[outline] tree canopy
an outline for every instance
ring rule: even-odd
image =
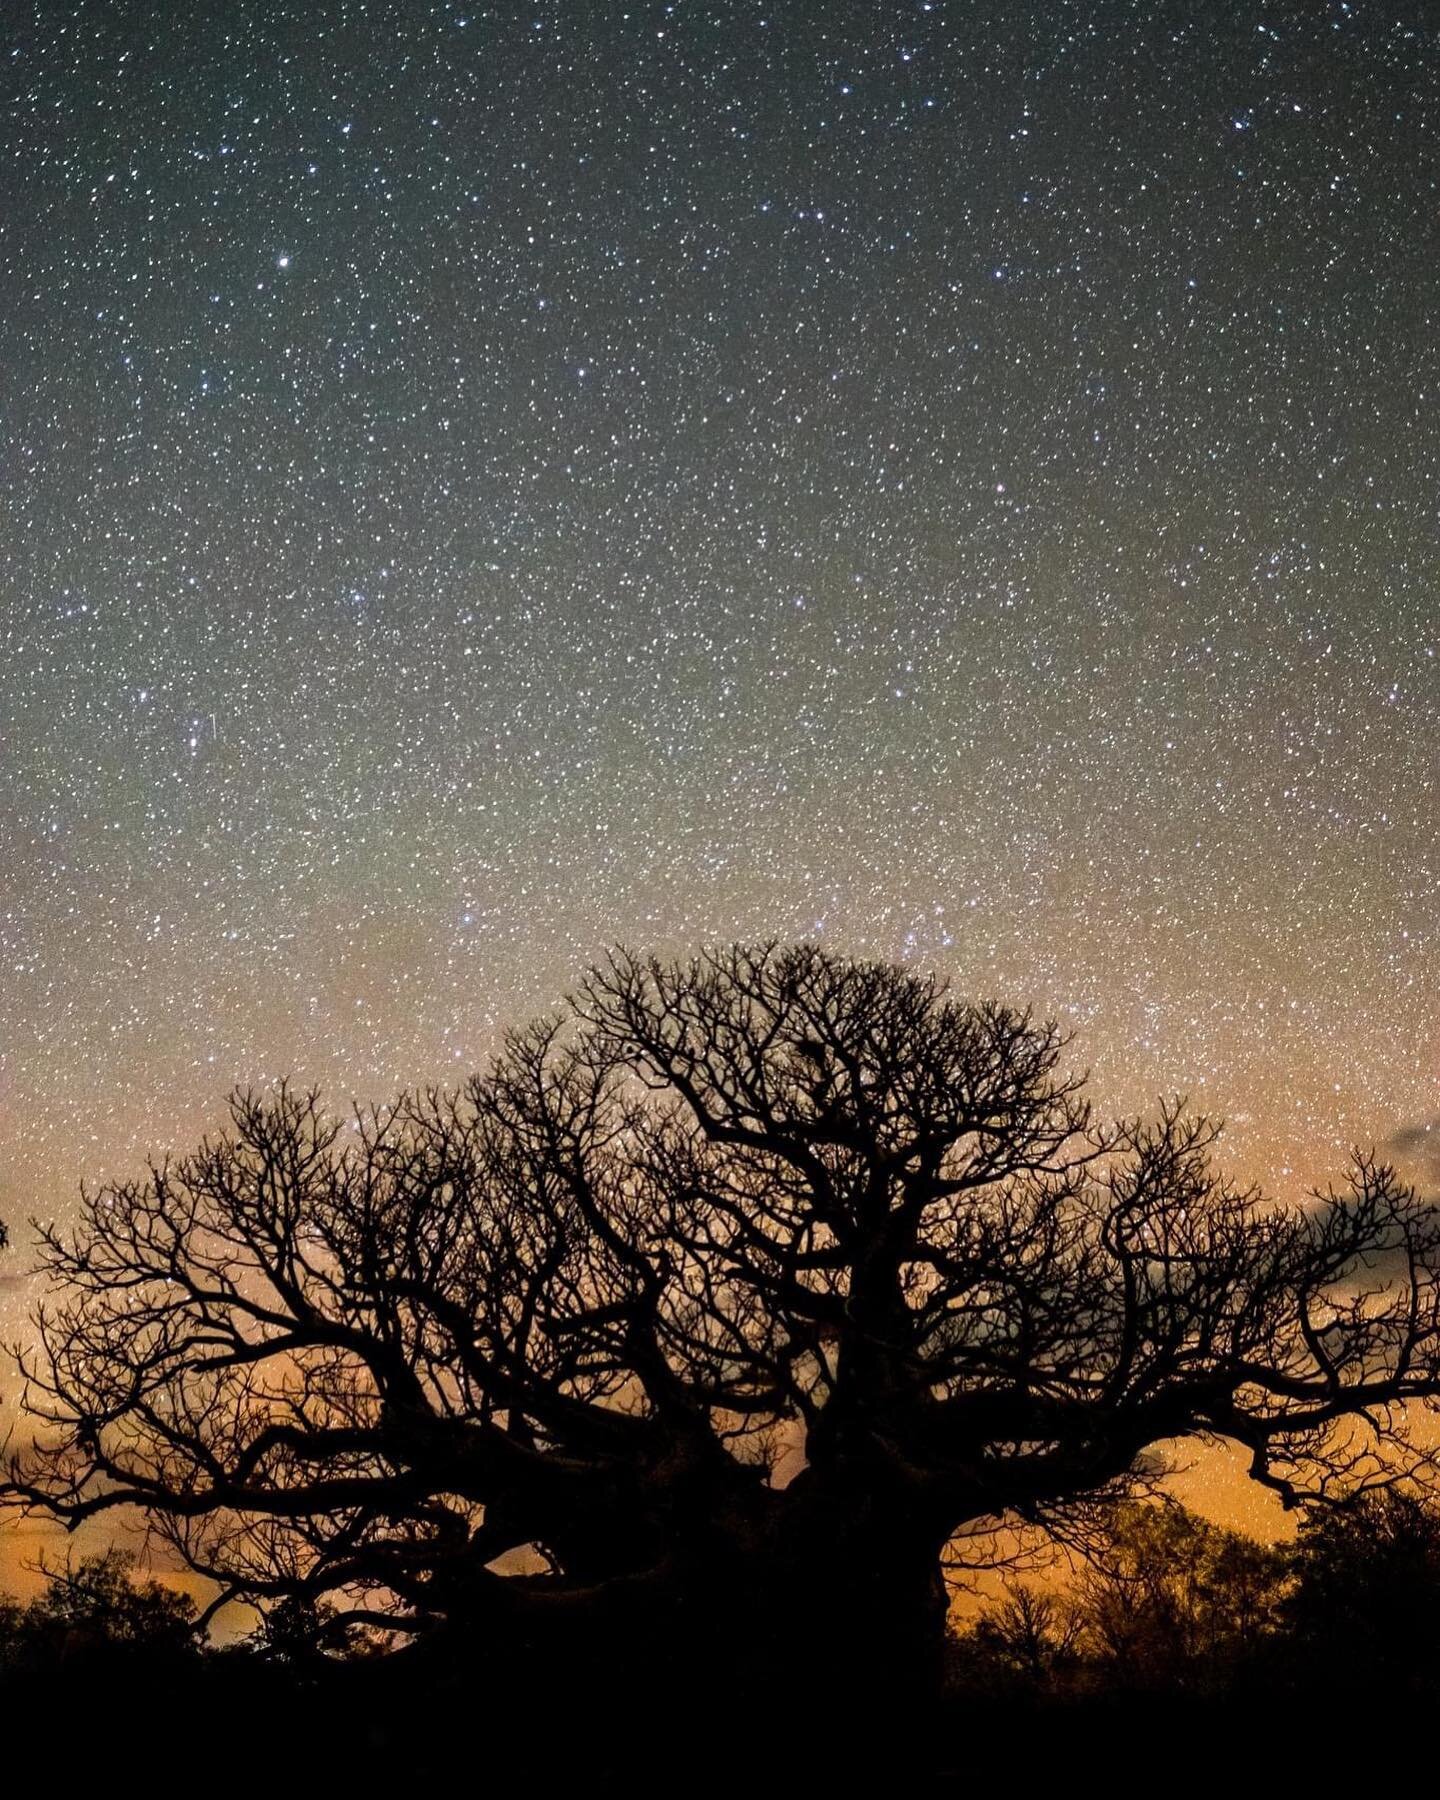
[[[1354,1681],[1357,1668],[1393,1695],[1433,1690],[1440,1671],[1440,1515],[1433,1493],[1410,1486],[1388,1486],[1358,1495],[1347,1505],[1314,1511],[1302,1521],[1294,1557],[1297,1581],[1288,1612],[1298,1659],[1314,1683],[1336,1685]]]
[[[963,1644],[980,1675],[1011,1677],[1041,1689],[1214,1693],[1233,1685],[1241,1672],[1256,1674],[1260,1656],[1281,1640],[1294,1596],[1294,1558],[1289,1548],[1264,1544],[1211,1523],[1176,1503],[1133,1502],[1112,1508],[1067,1582],[1010,1582],[1002,1598],[981,1611]]]
[[[999,1004],[963,1002],[926,974],[769,943],[672,963],[614,954],[556,1015],[511,1035],[493,1065],[458,1092],[423,1091],[342,1120],[310,1093],[234,1094],[228,1131],[136,1178],[86,1192],[79,1228],[41,1233],[47,1292],[21,1360],[35,1441],[11,1461],[9,1498],[70,1523],[129,1506],[226,1595],[342,1607],[338,1619],[519,1640],[570,1620],[703,1617],[714,1643],[780,1644],[803,1616],[830,1646],[885,1639],[895,1678],[914,1679],[943,1629],[942,1555],[954,1537],[1009,1516],[1044,1522],[1129,1487],[1164,1440],[1221,1435],[1248,1448],[1253,1475],[1292,1500],[1415,1458],[1407,1408],[1440,1393],[1440,1227],[1389,1167],[1362,1155],[1338,1191],[1283,1205],[1216,1172],[1213,1126],[1168,1103],[1151,1120],[1097,1121],[1055,1026]]]
[[[135,1553],[113,1547],[47,1571],[47,1585],[22,1614],[22,1638],[70,1644],[176,1655],[190,1647],[197,1609],[189,1597],[138,1571]]]

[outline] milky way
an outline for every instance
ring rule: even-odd
[[[1227,1117],[1230,1161],[1284,1191],[1339,1170],[1348,1142],[1383,1140],[1436,1114],[1440,551],[1440,49],[1432,9],[1413,4],[793,4],[36,6],[6,10],[0,212],[0,1214],[65,1213],[78,1184],[205,1129],[228,1088],[296,1072],[344,1101],[477,1067],[500,1026],[550,1004],[610,941],[669,950],[772,933],[946,969],[964,991],[1035,1003],[1064,1022],[1108,1105],[1178,1090]]]

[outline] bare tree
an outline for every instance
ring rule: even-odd
[[[1219,1527],[1172,1501],[1115,1505],[1080,1559],[1051,1571],[1059,1579],[1044,1587],[1012,1582],[980,1613],[959,1646],[965,1675],[976,1685],[1017,1680],[1032,1691],[1187,1691],[1214,1697],[1274,1671],[1294,1589],[1292,1552]]]
[[[619,954],[593,973],[563,1014],[512,1036],[492,1069],[455,1095],[427,1091],[341,1124],[310,1095],[234,1096],[230,1132],[136,1180],[87,1193],[78,1231],[42,1233],[50,1290],[21,1363],[36,1440],[10,1467],[10,1497],[70,1523],[128,1506],[228,1595],[342,1605],[341,1618],[420,1635],[442,1625],[472,1641],[534,1644],[548,1630],[707,1647],[715,1668],[811,1664],[836,1689],[855,1679],[923,1687],[937,1671],[946,1610],[940,1558],[955,1533],[1003,1516],[1062,1522],[1067,1508],[1124,1490],[1165,1439],[1224,1436],[1248,1447],[1254,1475],[1290,1498],[1414,1462],[1406,1406],[1440,1394],[1440,1231],[1390,1169],[1361,1157],[1342,1191],[1283,1207],[1214,1173],[1211,1126],[1167,1105],[1152,1123],[1097,1124],[1054,1027],[996,1005],[960,1003],[929,977],[771,944],[672,966]]]
[[[1110,1686],[1213,1689],[1233,1680],[1237,1670],[1279,1631],[1290,1581],[1287,1552],[1223,1529],[1176,1505],[1135,1505],[1116,1508],[1107,1543],[1083,1565],[1073,1598],[1089,1651]]]
[[[960,1641],[972,1647],[1003,1676],[1015,1675],[1036,1688],[1052,1684],[1087,1649],[1088,1618],[1068,1593],[1023,1582],[1009,1583],[1002,1597],[983,1610],[967,1638]]]

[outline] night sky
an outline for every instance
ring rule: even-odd
[[[1178,1090],[1226,1117],[1229,1164],[1287,1194],[1340,1171],[1350,1141],[1388,1141],[1440,1113],[1440,786],[1440,42],[1432,6],[1089,1],[1030,4],[177,5],[6,8],[0,236],[0,1216],[65,1213],[79,1184],[199,1135],[231,1086],[299,1074],[344,1103],[479,1067],[498,1029],[552,1003],[610,942],[669,951],[771,933],[950,971],[963,993],[1034,1003],[1069,1027],[1107,1108]],[[23,1250],[11,1256],[3,1313],[19,1316]]]

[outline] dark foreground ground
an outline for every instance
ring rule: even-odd
[[[1063,1700],[950,1695],[937,1706],[898,1716],[894,1707],[830,1706],[821,1691],[802,1704],[782,1691],[746,1697],[723,1691],[667,1696],[663,1706],[639,1690],[596,1703],[564,1689],[495,1694],[453,1669],[354,1665],[297,1670],[241,1655],[182,1661],[84,1654],[0,1679],[13,1765],[36,1755],[63,1790],[318,1792],[548,1793],[562,1787],[597,1793],[897,1793],[921,1780],[958,1792],[976,1788],[1028,1794],[1039,1783],[1105,1783],[1127,1793],[1204,1781],[1206,1773],[1272,1762],[1278,1733],[1290,1750],[1333,1742],[1335,1719],[1394,1721],[1394,1697],[1238,1690],[1220,1699],[1167,1694],[1110,1694]],[[1318,1777],[1325,1760],[1303,1756]]]

